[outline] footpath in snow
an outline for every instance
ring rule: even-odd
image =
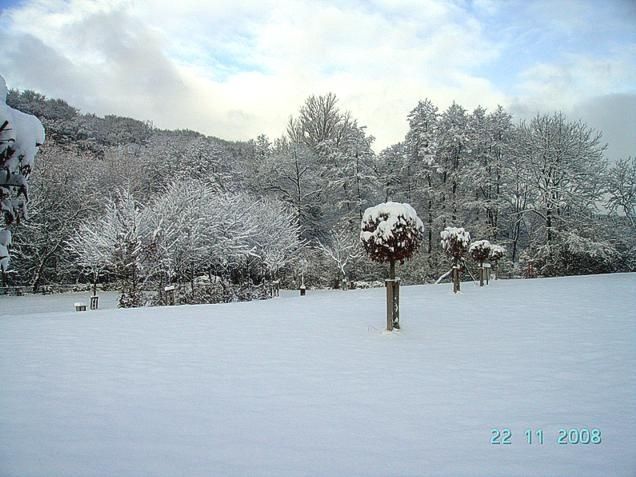
[[[461,296],[452,296],[449,285],[402,287],[400,333],[383,334],[385,306],[384,289],[318,292],[260,302],[85,312],[63,311],[48,312],[35,297],[21,297],[22,313],[0,313],[0,476],[208,476],[212,475],[325,476],[636,476],[636,273],[551,279],[498,281],[482,289],[465,282]],[[586,431],[598,430],[599,443],[583,443]],[[0,310],[8,309],[5,297],[0,297]],[[532,429],[533,441],[528,445],[527,430]],[[560,445],[561,428],[568,436]]]

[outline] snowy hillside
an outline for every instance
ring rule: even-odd
[[[176,476],[245,475],[386,476],[636,476],[636,273],[554,279],[498,281],[483,289],[464,283],[461,295],[453,296],[449,285],[402,287],[401,333],[385,334],[385,290],[309,292],[307,297],[288,296],[263,302],[88,312],[55,312],[0,316],[0,476]],[[582,430],[600,430],[600,443],[572,444]],[[560,428],[568,432],[569,443],[557,444]],[[500,444],[491,444],[494,428],[501,432]],[[511,430],[510,444],[503,444],[505,429]],[[526,430],[533,429],[533,443],[528,445]],[[544,443],[539,445],[536,430],[543,430]],[[32,298],[23,298],[25,310]]]

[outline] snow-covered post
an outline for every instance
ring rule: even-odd
[[[37,117],[12,108],[6,104],[7,88],[4,78],[0,75],[0,213],[3,217],[5,225],[19,224],[21,218],[27,218],[28,184],[27,179],[33,168],[36,155],[40,146],[44,143],[45,135],[44,128]],[[10,243],[10,233],[8,229],[0,227],[0,232],[4,238],[0,246],[0,266],[4,281],[10,258],[8,250]]]
[[[395,264],[397,260],[401,262],[411,257],[420,244],[424,233],[424,227],[416,212],[410,205],[405,203],[388,202],[366,209],[362,217],[360,238],[368,255],[372,260],[382,263],[389,262],[389,278],[386,282],[387,292],[387,330],[391,332],[393,328],[399,329],[399,278],[395,278]]]
[[[300,293],[300,296],[305,296],[306,292],[306,288],[304,283],[304,279],[305,271],[307,270],[308,262],[306,258],[302,257],[300,260],[301,282],[299,289]]]
[[[484,283],[485,274],[484,263],[489,257],[491,249],[491,243],[487,240],[482,240],[474,242],[470,245],[469,249],[469,253],[473,259],[479,264],[479,275],[480,287],[483,287]]]
[[[447,227],[440,233],[441,239],[441,245],[444,252],[453,259],[452,278],[453,276],[453,292],[456,293],[460,291],[460,267],[464,257],[468,250],[470,243],[470,234],[462,228],[451,227]]]
[[[496,281],[498,272],[498,263],[505,255],[506,250],[504,246],[493,244],[491,247],[489,258],[494,267],[494,275]]]

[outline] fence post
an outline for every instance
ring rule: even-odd
[[[400,279],[396,278],[394,281],[394,302],[393,306],[394,310],[394,327],[400,330],[400,323],[399,325],[400,315],[399,297],[400,293]]]
[[[385,284],[387,292],[387,331],[392,331],[393,329],[394,302],[394,289],[393,285],[394,281],[393,279],[386,279]]]

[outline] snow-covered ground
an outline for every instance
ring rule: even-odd
[[[0,315],[0,476],[179,476],[241,475],[392,476],[636,476],[636,274],[613,275],[533,280],[498,281],[483,289],[464,283],[462,296],[452,296],[449,285],[402,287],[402,331],[384,334],[384,289],[312,293],[262,302],[77,313],[70,311],[44,313],[38,304],[31,313]],[[600,429],[600,444],[557,444],[560,429]],[[491,444],[492,429],[511,429],[511,445]],[[544,444],[527,444],[525,429],[543,429]],[[24,312],[40,297],[23,297]],[[0,296],[0,311],[9,302]]]
[[[69,311],[74,311],[74,304],[78,302],[86,304],[88,309],[92,292],[73,292],[68,293],[45,295],[40,294],[23,296],[0,296],[0,320],[6,316],[26,315],[30,314],[41,313]],[[100,309],[112,309],[117,308],[119,297],[119,293],[114,291],[98,291]]]

